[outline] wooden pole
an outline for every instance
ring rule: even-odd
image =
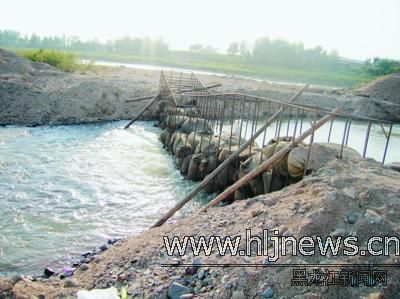
[[[160,94],[161,93],[158,93],[138,114],[123,128],[125,129],[129,128],[147,109],[159,98]]]
[[[188,92],[203,90],[205,88],[199,87],[197,88],[189,89],[185,89],[176,91],[177,94]],[[219,87],[223,85],[219,83],[217,84],[206,86],[204,87],[207,89],[209,89]]]
[[[334,113],[338,113],[342,108],[336,108],[329,113],[333,113],[326,115],[312,127],[304,132],[294,140],[261,164],[243,177],[236,182],[225,190],[214,199],[201,209],[201,212],[205,212],[209,208],[214,206],[218,204],[235,191],[246,184],[252,179],[258,176],[269,169],[274,163],[278,161],[293,148],[294,145],[296,145],[304,140],[316,130],[323,126],[327,122],[336,117]]]
[[[222,163],[188,194],[153,225],[152,228],[161,226],[164,223],[178,211],[198,193],[211,181],[238,156],[244,150],[270,125],[275,119],[277,119],[284,110],[284,108],[280,108],[274,115],[269,118],[259,130],[236,151],[233,153]],[[308,83],[292,97],[287,102],[291,102],[298,98],[308,86]]]
[[[155,97],[153,94],[152,96],[138,97],[140,98],[130,99],[129,99],[124,102],[132,102],[141,101],[154,98]]]

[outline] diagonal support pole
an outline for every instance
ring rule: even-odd
[[[283,157],[296,145],[304,140],[327,122],[334,118],[341,108],[336,108],[329,113],[332,113],[325,116],[313,126],[307,130],[299,136],[292,142],[287,145],[282,149],[243,177],[225,190],[214,199],[201,209],[201,212],[206,212],[208,208],[212,207],[218,204],[235,191],[246,184],[252,179],[258,176],[269,169],[269,168]]]
[[[125,129],[129,128],[146,110],[160,97],[160,93],[158,93],[137,115],[123,128]]]

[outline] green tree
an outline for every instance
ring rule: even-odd
[[[237,55],[239,52],[239,43],[237,42],[232,42],[229,46],[227,50],[227,53],[233,55]]]

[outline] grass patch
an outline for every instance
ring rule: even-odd
[[[53,50],[46,50],[41,49],[37,50],[21,50],[16,52],[20,56],[35,62],[41,62],[46,63],[59,69],[66,72],[72,72],[76,71],[80,69],[80,64],[78,63],[78,59],[75,54],[68,52],[64,52]]]
[[[202,70],[207,71],[224,73],[230,75],[241,75],[259,79],[273,80],[285,82],[304,83],[310,83],[316,85],[323,85],[335,87],[355,87],[371,81],[378,78],[362,71],[362,66],[354,66],[337,70],[307,69],[296,67],[272,66],[265,66],[247,62],[240,59],[240,57],[225,55],[214,53],[206,55],[181,51],[173,51],[166,57],[160,57],[123,55],[114,53],[96,52],[91,53],[85,52],[77,52],[78,57],[88,59],[110,61],[124,63],[132,63],[156,65],[162,66],[166,68],[171,67]]]

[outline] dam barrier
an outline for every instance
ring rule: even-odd
[[[222,199],[229,201],[242,199],[279,190],[286,186],[297,182],[312,171],[318,163],[318,156],[321,146],[340,158],[360,155],[348,146],[354,137],[358,143],[362,143],[361,158],[368,158],[368,146],[371,138],[377,138],[377,133],[382,141],[379,150],[382,164],[386,159],[394,126],[393,122],[359,116],[342,112],[340,107],[332,111],[316,106],[298,104],[294,100],[300,96],[307,87],[302,88],[296,95],[284,102],[269,98],[237,93],[213,93],[210,87],[204,85],[193,73],[161,71],[159,87],[159,92],[151,106],[163,131],[160,135],[160,139],[167,150],[173,154],[177,167],[188,179],[202,182],[153,226],[161,225],[200,191],[219,194],[228,189],[233,191]],[[258,175],[253,177],[248,174],[270,159],[274,162]],[[250,179],[236,188],[232,188],[240,179],[250,177]],[[360,137],[360,122],[365,126],[365,135]],[[278,159],[274,159],[284,148],[288,150]],[[307,131],[310,132],[299,142],[295,141]],[[325,141],[315,144],[316,135]],[[350,134],[357,125],[357,136]],[[341,124],[338,129],[337,122]]]

